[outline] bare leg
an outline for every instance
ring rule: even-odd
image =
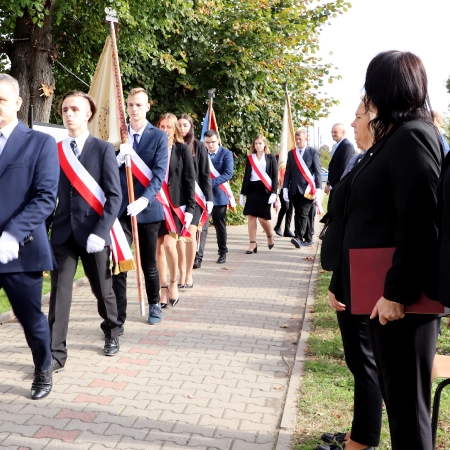
[[[191,242],[186,242],[186,272],[185,283],[189,285],[193,284],[193,266],[196,254],[197,248],[197,242],[196,238],[197,232],[197,226],[193,225],[189,225],[189,230],[192,239]],[[180,280],[181,278],[181,270],[180,272]]]
[[[170,283],[169,287],[170,291],[170,299],[179,299],[177,275],[178,264],[177,241],[169,235],[164,235],[164,248],[169,269],[170,277]]]
[[[167,304],[168,301],[169,291],[166,287],[165,289],[164,286],[168,286],[167,282],[166,267],[166,257],[163,244],[164,242],[164,236],[160,236],[162,237],[158,237],[157,244],[156,256],[157,260],[157,266],[159,274],[160,286],[161,286],[160,301],[161,304]]]
[[[254,216],[248,215],[248,230],[250,243],[248,249],[248,251],[253,251],[256,247],[257,246],[256,241],[257,223],[256,219],[258,219]]]
[[[178,240],[176,246],[177,251],[178,255],[178,260],[179,280],[179,284],[185,284],[186,282],[186,264],[187,266],[186,255],[187,251],[186,247],[188,243],[186,243],[182,240]]]
[[[271,245],[274,243],[273,232],[272,226],[270,220],[259,218],[259,221],[268,238],[268,244]]]

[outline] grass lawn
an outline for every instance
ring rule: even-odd
[[[11,310],[11,307],[7,297],[3,289],[0,289],[0,314],[5,312]],[[44,295],[50,292],[50,276],[49,272],[46,272],[44,277],[42,293]],[[76,280],[84,276],[84,271],[81,262],[79,262],[78,265],[74,280]]]
[[[293,450],[311,450],[321,443],[319,439],[323,432],[348,431],[352,419],[353,397],[353,379],[345,363],[341,339],[334,310],[329,305],[327,295],[331,272],[320,271],[316,290],[316,301],[313,312],[312,330],[307,351],[305,365],[305,372],[302,381],[298,404],[299,408]],[[444,389],[441,399],[441,404],[437,446],[438,449],[448,449],[450,440],[450,387]],[[438,341],[438,354],[450,353],[450,329],[445,326],[446,320],[442,324],[443,332]],[[386,415],[384,412],[382,435],[379,450],[391,449]]]

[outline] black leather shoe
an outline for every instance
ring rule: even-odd
[[[54,372],[56,373],[64,371],[64,366],[61,365],[58,360],[56,360],[53,356],[52,358],[52,363],[51,368],[53,373]]]
[[[291,239],[291,243],[297,248],[300,248],[301,246],[301,241],[295,237]]]
[[[201,268],[201,262],[203,262],[199,259],[197,258],[194,260],[193,267],[195,269]]]
[[[280,227],[274,227],[274,231],[278,236],[282,237],[283,235],[282,231]]]
[[[34,377],[31,388],[31,398],[34,400],[38,400],[44,398],[50,394],[52,387],[52,366],[49,370],[39,371],[35,370]]]
[[[295,238],[295,234],[291,231],[289,230],[286,231],[285,230],[283,236],[286,237]],[[281,237],[281,234],[280,235]]]
[[[217,263],[219,264],[226,263],[226,254],[220,254],[219,257],[216,262]]]
[[[301,246],[306,247],[312,246],[314,243],[314,241],[312,240],[310,241],[305,241],[301,242]]]
[[[332,433],[323,433],[320,439],[326,443],[332,444],[339,443],[343,443],[346,435],[348,433],[343,432],[339,432],[334,434]]]
[[[113,339],[111,338],[106,338],[105,341],[105,345],[103,349],[103,353],[107,356],[112,356],[118,353],[120,347],[118,338]]]
[[[321,445],[315,448],[314,450],[345,450],[345,443],[337,443],[329,446],[327,445]],[[372,447],[367,447],[364,449],[362,450],[375,450],[374,447],[370,446]]]

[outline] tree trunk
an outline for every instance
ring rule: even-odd
[[[19,81],[20,92],[23,102],[19,115],[19,119],[28,124],[29,107],[33,104],[34,114],[34,121],[41,122],[49,122],[55,84],[52,69],[53,64],[57,56],[57,51],[52,42],[51,24],[55,0],[46,0],[44,7],[49,10],[50,14],[44,16],[44,22],[42,27],[34,24],[27,8],[23,16],[17,19],[14,34],[14,41],[10,57],[11,63],[11,75]]]

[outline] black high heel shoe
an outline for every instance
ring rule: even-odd
[[[246,254],[250,254],[257,253],[257,245],[254,246],[256,247],[252,250],[248,250],[247,249]],[[255,243],[256,245],[256,241],[250,241],[250,243]]]
[[[179,301],[180,299],[179,295],[178,298],[174,299],[170,298],[170,294],[169,296],[168,300],[169,302],[172,307],[176,305]],[[177,280],[170,280],[170,283],[177,283]],[[168,292],[170,293],[170,291]]]
[[[269,250],[273,248],[274,247],[274,243],[272,244],[268,244],[268,246]],[[267,236],[268,239],[273,238],[273,234],[269,236]]]
[[[170,292],[169,287],[168,285],[164,286],[160,286],[160,289],[167,289],[168,293],[168,297],[170,296]],[[161,309],[167,308],[167,303],[161,303],[160,301],[160,305]]]

